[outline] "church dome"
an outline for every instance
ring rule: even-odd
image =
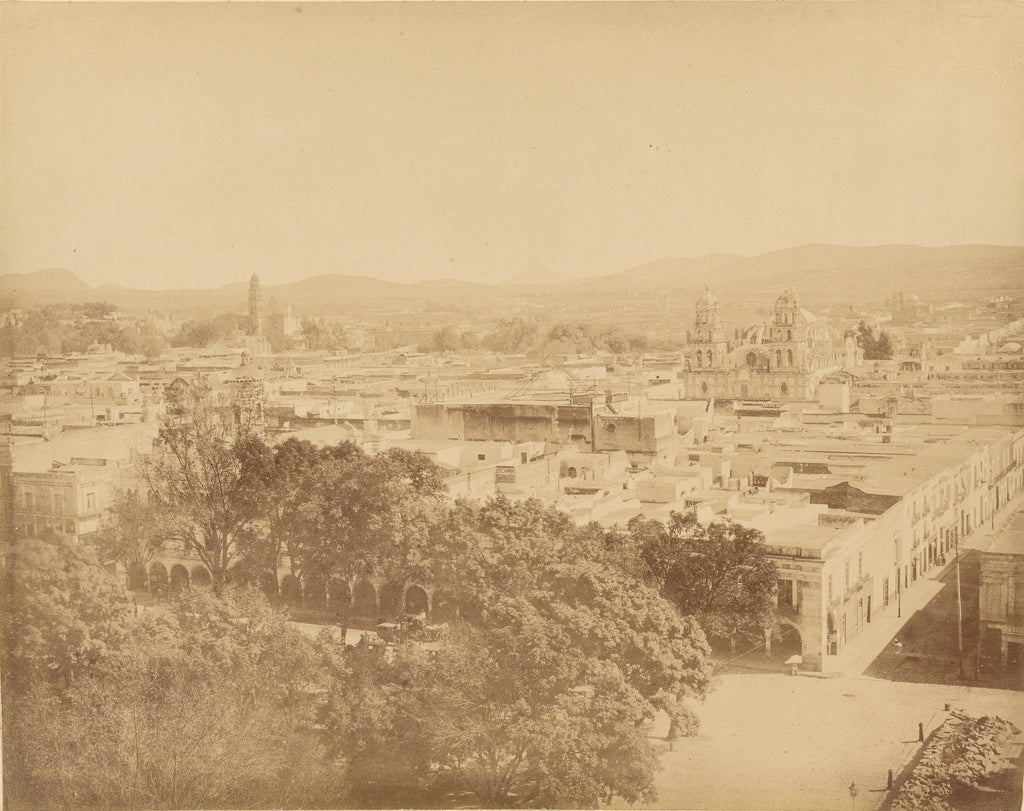
[[[786,307],[799,306],[798,297],[795,288],[790,287],[785,292],[780,295],[776,301],[776,307]]]
[[[711,292],[709,285],[706,285],[704,294],[698,299],[697,304],[699,306],[708,306],[717,305],[720,301]]]

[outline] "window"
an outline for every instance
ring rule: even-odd
[[[96,502],[95,493],[85,493],[86,503],[86,510],[94,510],[96,506]]]
[[[781,350],[776,350],[776,366],[781,368],[782,364],[782,354]]]
[[[829,574],[827,584],[828,602],[830,603],[833,601],[834,595],[833,576]]]
[[[850,562],[847,560],[844,564],[844,594],[849,591],[850,587]]]
[[[486,461],[486,454],[484,453],[479,453],[481,454],[477,454],[477,460],[480,461]]]
[[[34,506],[33,492],[27,491],[24,494],[24,506],[27,511],[32,511]]]
[[[777,586],[777,604],[779,608],[790,609],[795,607],[795,581],[791,580],[779,580]]]
[[[792,330],[790,329],[788,330],[787,331],[787,341],[792,341]]]
[[[702,351],[698,350],[696,354],[696,364],[699,369],[703,366],[703,355]]]
[[[864,575],[863,562],[863,553],[862,551],[858,553],[858,579],[862,579]]]
[[[792,368],[793,365],[793,352],[791,349],[787,351],[787,365]]]
[[[712,354],[711,350],[708,350],[707,357],[707,364],[709,368],[712,367]]]
[[[889,577],[884,577],[882,583],[882,598],[883,608],[887,607],[889,603]]]

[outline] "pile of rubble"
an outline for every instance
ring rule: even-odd
[[[1004,764],[1007,743],[1021,731],[1001,718],[987,716],[975,718],[957,710],[952,710],[949,716],[935,731],[922,750],[917,763],[888,804],[888,808],[910,811],[945,811],[969,806],[978,799],[979,788],[985,780],[998,772]]]

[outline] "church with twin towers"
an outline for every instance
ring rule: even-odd
[[[831,374],[857,366],[857,344],[852,337],[846,338],[801,306],[796,290],[790,287],[776,299],[770,320],[742,331],[736,340],[728,341],[720,310],[720,302],[708,287],[696,303],[693,337],[684,354],[684,368],[679,375],[687,398],[750,399],[793,401],[813,399],[818,385]]]

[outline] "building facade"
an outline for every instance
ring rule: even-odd
[[[775,300],[771,321],[746,330],[738,341],[727,342],[718,299],[708,289],[696,303],[695,328],[692,341],[684,353],[683,365],[679,375],[688,398],[811,400],[821,379],[844,365],[855,365],[856,349],[853,344],[801,306],[796,291],[790,288]]]

